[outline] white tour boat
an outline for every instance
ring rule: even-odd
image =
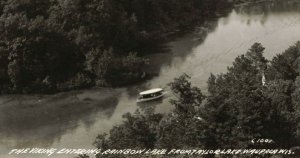
[[[154,88],[156,89],[152,89],[145,91],[139,93],[139,96],[137,100],[138,104],[140,102],[144,102],[158,99],[163,97],[165,94],[164,90],[160,88]]]

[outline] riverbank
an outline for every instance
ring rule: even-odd
[[[37,126],[29,125],[33,122],[22,123],[21,117],[17,116],[22,110],[22,102],[26,104],[27,97],[32,98],[31,104],[35,103],[40,95],[24,95],[10,98],[6,97],[1,102],[13,100],[19,97],[21,102],[12,102],[6,106],[12,106],[16,109],[0,113],[11,118],[18,117],[18,124],[10,125],[15,123],[6,118],[4,125],[8,125],[8,128],[1,126],[0,135],[0,158],[11,158],[7,154],[11,149],[16,148],[38,147],[53,148],[67,147],[70,148],[84,148],[91,147],[98,134],[108,132],[114,126],[120,125],[124,120],[121,115],[129,112],[134,113],[139,106],[136,105],[136,97],[139,90],[144,90],[165,85],[184,72],[192,77],[191,81],[193,85],[200,87],[202,92],[207,88],[207,80],[211,73],[218,74],[226,72],[226,67],[231,65],[235,58],[248,50],[253,43],[259,41],[266,47],[265,54],[268,60],[280,53],[300,39],[300,34],[299,7],[290,4],[284,5],[280,4],[276,6],[261,3],[257,6],[242,7],[240,12],[232,11],[228,16],[217,19],[208,24],[201,32],[208,32],[199,37],[198,35],[187,35],[176,39],[171,39],[170,49],[170,53],[155,54],[154,61],[160,61],[163,63],[160,68],[157,63],[152,63],[158,67],[159,75],[141,85],[126,88],[122,88],[123,91],[121,95],[110,93],[113,100],[115,96],[118,101],[117,105],[94,101],[95,110],[90,110],[90,113],[81,114],[80,108],[84,108],[85,105],[76,105],[78,114],[72,114],[74,117],[67,117],[58,121],[47,120],[39,121],[39,117],[44,117],[38,114],[36,118],[29,116],[32,121],[38,121]],[[150,107],[161,113],[166,113],[170,111],[168,99],[165,99]],[[64,99],[64,97],[71,98],[67,93],[74,93],[72,91],[61,93],[60,97],[67,102],[73,103],[73,99]],[[105,91],[97,93],[91,92],[96,96],[106,96]],[[269,8],[264,12],[257,13],[257,8]],[[61,107],[54,104],[42,103],[48,106]],[[28,112],[35,110],[26,105]],[[53,156],[56,158],[64,158],[67,156]],[[57,94],[45,95],[51,98]],[[109,106],[113,108],[102,109],[101,106],[105,107]],[[89,95],[88,90],[80,90],[85,92]],[[29,114],[35,115],[36,111]],[[93,113],[98,109],[98,113]],[[87,102],[81,101],[82,104]],[[47,125],[48,122],[53,124]],[[27,125],[31,129],[26,128]]]
[[[280,0],[253,0],[255,1],[251,0],[242,0],[234,3],[234,7],[238,7],[250,5],[256,5],[260,3],[276,2],[283,2]],[[297,0],[286,0],[286,2],[300,2]]]
[[[4,94],[11,93],[15,94],[54,93],[96,86],[123,86],[139,82],[145,76],[141,67],[146,64],[143,56],[156,53],[161,45],[165,40],[168,33],[178,30],[184,30],[202,23],[231,7],[227,0],[212,2],[204,0],[192,0],[184,1],[174,0],[161,1],[157,0],[151,1],[88,1],[64,2],[46,0],[37,4],[32,1],[0,3],[0,23],[9,25],[0,25],[1,34],[0,73],[0,92]],[[37,10],[27,9],[33,7]]]
[[[67,124],[71,121],[78,121],[84,115],[92,113],[101,110],[105,111],[105,109],[114,109],[118,103],[118,99],[117,98],[121,90],[106,89],[102,88],[100,89],[93,89],[59,93],[54,95],[6,95],[0,97],[0,131],[13,132],[21,131],[25,130],[34,129],[42,126],[54,124]],[[113,111],[109,112],[112,113]]]
[[[253,1],[249,0],[242,0],[240,1],[235,3],[234,6],[237,7],[244,6],[252,4],[257,4],[267,2],[272,2],[277,0],[257,0],[255,1],[251,0]]]

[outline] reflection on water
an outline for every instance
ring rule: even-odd
[[[254,4],[242,5],[234,9],[238,14],[242,14],[247,16],[256,15],[273,14],[278,14],[294,12],[299,12],[300,5],[299,0],[297,3],[297,0],[288,0],[284,1],[278,0],[279,1],[269,2],[262,2],[259,4]]]
[[[235,57],[244,53],[250,48],[253,43],[258,42],[262,43],[266,47],[265,56],[270,59],[273,56],[282,52],[297,41],[300,40],[300,10],[299,1],[296,6],[292,3],[284,3],[283,1],[279,3],[261,3],[254,5],[243,6],[235,9],[226,17],[220,18],[218,19],[216,29],[212,32],[208,34],[204,41],[191,49],[188,56],[184,58],[175,58],[170,65],[163,66],[161,69],[160,76],[152,80],[148,85],[164,85],[177,76],[183,73],[190,75],[194,84],[201,87],[202,91],[206,91],[206,82],[211,72],[212,73],[221,73],[227,71],[227,66],[230,66]],[[198,37],[195,35],[189,35],[194,38]],[[265,10],[264,8],[269,8]]]
[[[65,140],[66,136],[80,133],[85,134],[92,130],[93,126],[97,121],[97,119],[105,120],[111,118],[115,110],[118,103],[118,99],[119,92],[115,90],[105,89],[99,90],[77,91],[48,96],[36,96],[14,95],[0,97],[0,157],[8,157],[7,152],[14,148],[29,148],[33,147],[48,148],[53,147],[53,144],[61,144],[61,142],[68,142],[80,145],[81,141],[77,135],[77,140],[72,140],[73,138]],[[62,147],[69,145],[67,144],[62,144]],[[19,155],[19,157],[24,157],[24,155]],[[28,155],[28,157],[32,157],[32,155]]]
[[[134,112],[138,109],[144,113],[159,112],[168,112],[172,107],[168,101],[172,96],[170,93],[163,99],[157,101],[137,105],[136,101],[136,97],[139,92],[151,88],[160,87],[164,88],[173,78],[185,73],[191,76],[194,84],[200,87],[205,93],[207,79],[211,73],[218,73],[225,72],[227,66],[230,66],[235,57],[246,52],[254,42],[260,42],[266,47],[265,56],[269,59],[276,54],[280,53],[300,39],[300,3],[293,1],[289,2],[285,1],[279,2],[269,2],[252,5],[243,5],[235,8],[228,16],[209,20],[202,26],[197,28],[195,32],[186,34],[179,38],[175,38],[165,46],[169,49],[169,52],[164,52],[149,56],[151,60],[150,67],[145,71],[152,72],[159,72],[157,76],[143,84],[125,88],[113,89],[88,90],[77,92],[72,92],[49,96],[6,96],[0,97],[0,157],[8,157],[7,152],[12,148],[21,147],[47,147],[60,148],[64,147],[71,148],[91,148],[94,140],[99,133],[107,132],[114,126],[122,121],[122,115],[128,112]],[[52,157],[59,157],[58,154]]]
[[[163,99],[166,99],[162,97],[152,101],[144,102],[137,103],[138,108],[140,109],[143,114],[152,114],[156,112],[156,110],[155,112],[156,106],[161,105],[163,103]]]

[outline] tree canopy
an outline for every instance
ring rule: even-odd
[[[133,115],[127,114],[123,124],[114,127],[107,136],[98,137],[96,143],[98,147],[103,149],[110,148],[114,148],[118,149],[127,148],[129,143],[131,148],[146,148],[143,144],[143,140],[148,140],[148,147],[172,149],[187,149],[191,148],[196,149],[254,149],[279,149],[277,148],[289,149],[299,144],[299,136],[298,132],[299,122],[299,78],[297,62],[300,54],[300,41],[281,54],[276,56],[270,61],[263,57],[264,47],[258,43],[253,44],[248,52],[236,58],[232,66],[228,67],[228,72],[216,76],[212,74],[208,81],[208,88],[209,94],[205,97],[200,89],[192,85],[187,75],[180,76],[170,83],[170,87],[177,99],[171,100],[171,104],[176,108],[168,114],[164,115],[155,114],[149,115],[145,115],[138,113]],[[273,141],[272,143],[253,143],[251,140],[260,138],[269,139]],[[263,85],[261,80],[263,75],[266,75],[267,84]],[[155,122],[149,120],[155,115],[159,116]],[[290,67],[285,69],[279,64],[290,65]],[[273,155],[259,155],[261,157],[268,158]],[[134,129],[139,130],[144,130],[144,132],[131,131]],[[254,155],[246,155],[243,157],[253,157]],[[134,123],[137,127],[131,128]],[[137,133],[144,133],[146,135],[141,135]],[[140,138],[133,141],[132,138]],[[206,155],[209,157],[215,157],[212,155]],[[285,74],[295,74],[285,76]],[[223,157],[231,157],[227,155]]]
[[[30,93],[53,92],[89,86],[96,85],[100,86],[109,85],[123,85],[141,80],[141,76],[144,76],[141,67],[147,64],[142,56],[156,51],[164,40],[167,34],[178,29],[184,29],[201,23],[208,17],[215,16],[217,12],[230,7],[226,0],[213,1],[207,0],[189,0],[185,1],[177,0],[67,0],[1,0],[0,5],[0,83],[1,93]],[[120,79],[125,82],[120,83]]]

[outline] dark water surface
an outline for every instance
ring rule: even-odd
[[[154,110],[160,112],[167,112],[172,108],[168,103],[171,93],[166,99],[155,102],[150,105],[137,105],[136,100],[137,92],[148,88],[161,87],[165,87],[173,78],[185,73],[192,77],[192,82],[206,92],[206,81],[211,73],[217,73],[226,72],[226,67],[231,65],[235,57],[246,52],[254,42],[260,42],[266,47],[265,55],[269,60],[275,55],[282,52],[297,41],[300,40],[300,2],[284,2],[280,3],[272,3],[270,2],[251,5],[240,6],[235,9],[227,16],[220,18],[210,20],[200,27],[193,33],[189,33],[168,43],[170,50],[166,53],[160,53],[150,56],[152,60],[152,68],[159,72],[158,76],[141,85],[131,86],[127,88],[111,89],[95,89],[70,92],[47,96],[42,96],[12,95],[0,97],[0,158],[27,157],[46,157],[46,155],[8,155],[7,153],[14,148],[32,148],[36,147],[43,148],[93,148],[92,144],[98,133],[107,132],[115,125],[121,122],[123,114],[129,112],[135,112],[138,107],[141,111]],[[50,157],[74,157],[74,155],[56,155]]]

